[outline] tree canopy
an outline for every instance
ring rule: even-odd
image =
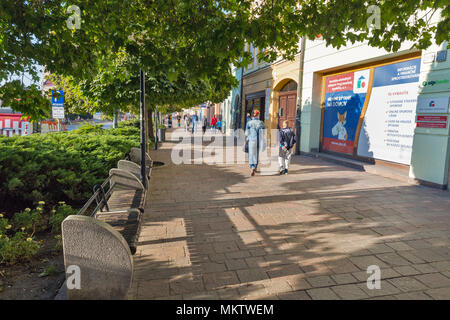
[[[147,93],[150,104],[189,104],[199,99],[212,100],[221,98],[234,83],[230,68],[231,63],[239,66],[249,64],[250,54],[243,51],[245,43],[252,43],[257,47],[266,49],[258,57],[267,61],[274,60],[279,54],[291,59],[298,51],[299,37],[304,36],[313,39],[320,33],[327,44],[338,48],[348,42],[367,41],[369,45],[395,52],[405,40],[412,41],[417,48],[426,48],[434,42],[439,44],[449,39],[450,11],[447,0],[424,1],[420,0],[376,0],[369,3],[364,0],[303,0],[260,0],[75,0],[68,2],[60,0],[13,0],[0,2],[0,81],[2,85],[0,97],[7,106],[20,99],[16,109],[38,118],[50,106],[37,96],[35,88],[27,88],[11,79],[12,75],[26,72],[37,78],[36,65],[45,66],[49,72],[70,80],[96,103],[103,99],[101,108],[133,106],[138,103],[136,83],[139,67],[147,73]],[[367,11],[368,5],[376,5],[380,13],[380,28],[372,28],[366,23],[372,14]],[[442,16],[438,24],[430,24],[429,19],[434,14]]]

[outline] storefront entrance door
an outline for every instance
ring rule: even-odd
[[[292,92],[280,92],[279,99],[279,119],[278,124],[281,128],[284,120],[288,120],[289,125],[287,125],[295,130],[296,110],[296,91]]]

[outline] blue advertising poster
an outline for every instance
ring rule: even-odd
[[[323,135],[322,148],[330,151],[353,154],[354,142],[361,113],[366,97],[369,81],[370,73],[370,69],[369,69],[332,76],[326,78],[324,115],[323,118]]]

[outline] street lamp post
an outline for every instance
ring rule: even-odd
[[[296,122],[296,147],[295,154],[298,155],[300,154],[300,149],[301,127],[301,117],[302,101],[303,79],[303,74],[304,62],[305,52],[306,38],[304,35],[301,39],[301,50],[299,60],[300,58],[299,67],[299,77],[297,89],[297,99]]]
[[[141,68],[140,73],[140,125],[141,133],[140,137],[141,159],[141,178],[144,188],[147,188],[147,182],[145,177],[146,173],[146,145],[145,114],[146,110],[145,101],[145,73]]]
[[[154,115],[155,122],[154,120],[155,126],[155,150],[157,150],[158,146],[158,114],[157,107],[155,107],[155,113],[154,111],[155,117]]]

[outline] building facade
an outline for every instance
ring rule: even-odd
[[[300,53],[292,61],[278,60],[270,64],[257,62],[255,49],[248,47],[254,53],[254,61],[243,72],[243,109],[241,113],[241,127],[245,128],[247,114],[258,108],[267,129],[275,129],[285,120],[295,129],[296,118],[300,118],[300,151],[304,153],[326,153],[340,157],[389,166],[400,172],[406,172],[411,180],[445,189],[449,185],[450,158],[449,119],[450,75],[450,52],[447,42],[440,46],[433,46],[425,50],[412,49],[412,43],[406,43],[395,53],[371,47],[364,43],[349,44],[339,49],[327,47],[324,40],[307,41],[304,49],[303,86],[298,89],[299,77]],[[300,89],[302,94],[301,109],[297,115],[298,95]],[[268,143],[275,140],[268,134]]]

